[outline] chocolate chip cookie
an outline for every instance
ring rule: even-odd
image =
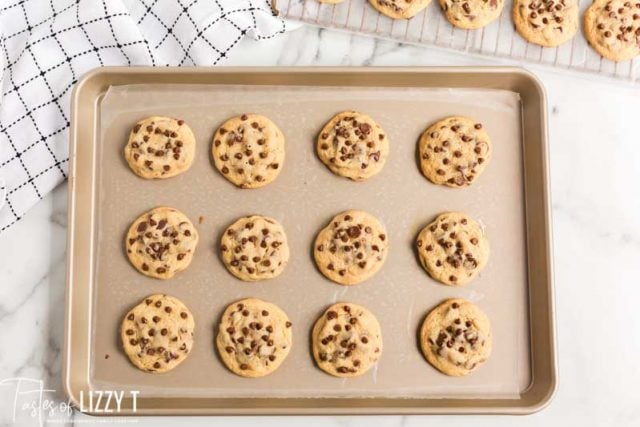
[[[194,134],[184,120],[157,116],[153,116],[140,121],[132,128],[128,142],[124,149],[124,156],[132,171],[142,178],[149,179],[161,179],[173,177],[188,170],[193,162],[196,147]]]
[[[446,19],[453,25],[459,28],[466,29],[477,29],[485,26],[497,19],[500,15],[504,6],[504,0],[440,0],[440,5],[445,14]]]
[[[389,145],[387,136],[383,129],[372,118],[365,114],[353,111],[346,111],[338,114],[329,121],[320,132],[317,142],[317,153],[321,161],[335,174],[357,181],[361,181],[373,176],[381,171],[386,161],[389,151]]]
[[[579,13],[577,0],[515,0],[513,4],[512,15],[517,32],[528,41],[546,47],[553,47],[561,45],[574,37],[579,26],[578,19]]]
[[[427,316],[421,328],[419,338],[423,354],[430,364],[443,373],[452,376],[464,376],[481,366],[490,356],[492,349],[492,339],[490,323],[486,315],[476,306],[470,302],[463,299],[448,299],[432,310]]]
[[[355,210],[349,210],[335,216],[327,226],[319,232],[314,245],[314,257],[319,270],[329,279],[339,284],[346,285],[353,285],[361,283],[371,277],[379,271],[384,263],[389,249],[389,240],[384,226],[374,217],[366,212]]]
[[[220,321],[216,343],[217,348],[223,362],[235,374],[245,377],[260,377],[270,374],[278,368],[286,358],[292,346],[292,324],[286,314],[276,305],[254,298],[248,298],[236,302],[228,306],[224,312]]]
[[[178,299],[164,294],[150,295],[128,312],[124,317],[121,328],[121,337],[124,350],[131,361],[136,367],[144,371],[156,373],[166,372],[174,368],[185,360],[193,347],[195,325],[193,316],[186,306]]]
[[[216,131],[212,146],[212,154],[215,166],[225,178],[240,188],[257,188],[265,186],[276,179],[282,169],[285,158],[285,140],[283,134],[277,126],[268,118],[257,114],[243,114],[227,121]]]
[[[125,241],[125,249],[132,265],[139,271],[148,276],[160,279],[168,279],[172,277],[178,272],[187,268],[191,262],[199,239],[198,232],[190,221],[182,212],[170,207],[157,207],[137,218],[129,228]]]
[[[314,358],[319,368],[331,375],[338,377],[353,377],[363,375],[378,361],[382,352],[382,337],[380,325],[374,315],[365,308],[355,304],[342,302],[333,305],[326,310],[315,323],[312,333],[312,349]]]
[[[632,59],[640,54],[640,2],[624,0],[595,0],[584,14],[584,29],[586,38],[592,47],[602,56],[613,61],[624,61]]]
[[[220,248],[224,265],[236,277],[245,281],[255,281],[273,278],[281,274],[288,262],[290,253],[286,235],[282,226],[274,219],[262,216],[247,216],[239,219],[226,229],[222,236]]]
[[[488,260],[490,251],[488,241],[480,225],[468,216],[458,212],[447,212],[438,216],[435,221],[425,227],[419,234],[416,240],[416,244],[420,260],[424,268],[432,278],[448,285],[463,285],[472,280],[485,266]]]
[[[443,119],[430,126],[422,135],[419,142],[420,167],[424,176],[434,183],[450,186],[454,188],[468,186],[480,176],[489,162],[491,155],[491,141],[483,126],[480,122],[465,117],[455,116]]]
[[[411,18],[428,6],[431,2],[431,0],[369,0],[370,4],[381,13],[393,19],[407,19]]]

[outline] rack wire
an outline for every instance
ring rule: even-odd
[[[429,6],[410,20],[396,20],[386,17],[378,12],[365,0],[347,0],[338,4],[321,3],[316,0],[275,0],[275,7],[284,18],[319,26],[375,36],[401,42],[431,46],[490,57],[494,57],[550,66],[558,69],[571,70],[604,76],[633,83],[637,82],[637,70],[640,59],[622,62],[615,62],[603,58],[591,48],[580,29],[573,39],[556,48],[544,48],[528,42],[515,31],[511,16],[512,0],[507,0],[500,18],[485,27],[475,30],[465,30],[456,28],[448,22],[441,11],[437,0],[433,0]],[[580,9],[580,18],[590,4],[589,0],[578,0]]]

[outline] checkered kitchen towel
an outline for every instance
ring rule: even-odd
[[[92,68],[109,65],[138,65],[169,66],[216,65],[223,62],[235,45],[246,35],[259,39],[270,38],[285,31],[286,23],[272,14],[270,0],[1,0],[0,5],[0,135],[0,233],[16,222],[38,201],[67,177],[68,155],[69,102],[71,88],[83,74]]]

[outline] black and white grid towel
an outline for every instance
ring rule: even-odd
[[[286,23],[273,15],[269,0],[4,0],[0,2],[0,88],[0,233],[16,222],[37,202],[67,177],[68,155],[69,102],[71,88],[83,74],[92,68],[109,65],[191,66],[196,65],[210,66],[222,63],[245,35],[258,39],[270,38],[285,31]]]

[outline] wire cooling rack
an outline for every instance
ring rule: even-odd
[[[419,44],[492,57],[497,57],[550,66],[560,69],[571,70],[605,76],[634,83],[637,81],[637,70],[640,59],[617,63],[603,58],[588,45],[581,28],[572,40],[556,48],[544,48],[526,41],[515,31],[511,16],[512,0],[507,0],[500,18],[483,28],[475,30],[465,30],[456,28],[448,22],[441,11],[437,0],[433,0],[429,6],[410,20],[393,20],[379,13],[365,0],[347,0],[338,4],[321,3],[316,0],[276,0],[274,4],[282,17],[289,19],[323,27],[349,31],[409,43]],[[581,26],[583,13],[591,3],[589,0],[579,0]]]

